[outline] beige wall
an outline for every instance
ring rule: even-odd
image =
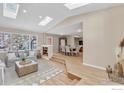
[[[115,64],[116,61],[115,56],[115,50],[117,46],[118,45],[120,40],[124,37],[124,14],[123,9],[124,11],[124,6],[120,6],[122,7],[117,7],[110,9],[94,13],[89,14],[85,16],[83,20],[83,24],[84,46],[84,59],[83,61],[87,64],[93,65],[105,68],[106,66],[110,64],[111,65]]]

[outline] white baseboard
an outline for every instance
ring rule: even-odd
[[[85,63],[82,64],[88,66],[95,68],[103,70],[106,70],[106,68],[94,65]]]

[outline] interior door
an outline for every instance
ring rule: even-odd
[[[65,46],[65,39],[61,39],[61,43],[60,44],[61,46]]]

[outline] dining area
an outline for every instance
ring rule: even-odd
[[[72,35],[70,36],[68,36],[59,38],[59,53],[63,54],[61,55],[70,56],[80,56],[83,52],[83,38],[81,37],[75,37]]]
[[[81,52],[82,54],[83,50],[83,46],[82,45],[74,46],[67,45],[65,46],[60,46],[60,51],[59,52],[64,55],[69,56],[79,56]]]

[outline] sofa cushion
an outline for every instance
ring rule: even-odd
[[[6,54],[7,53],[0,53],[0,60],[4,62],[5,62]]]
[[[33,51],[29,51],[29,56],[34,57],[35,56],[35,52]]]
[[[22,58],[24,57],[24,52],[22,51],[20,52],[19,53],[19,57]]]
[[[16,59],[15,53],[9,53],[7,54],[8,56],[8,60]]]
[[[29,51],[25,51],[25,55],[28,56],[29,56]]]

